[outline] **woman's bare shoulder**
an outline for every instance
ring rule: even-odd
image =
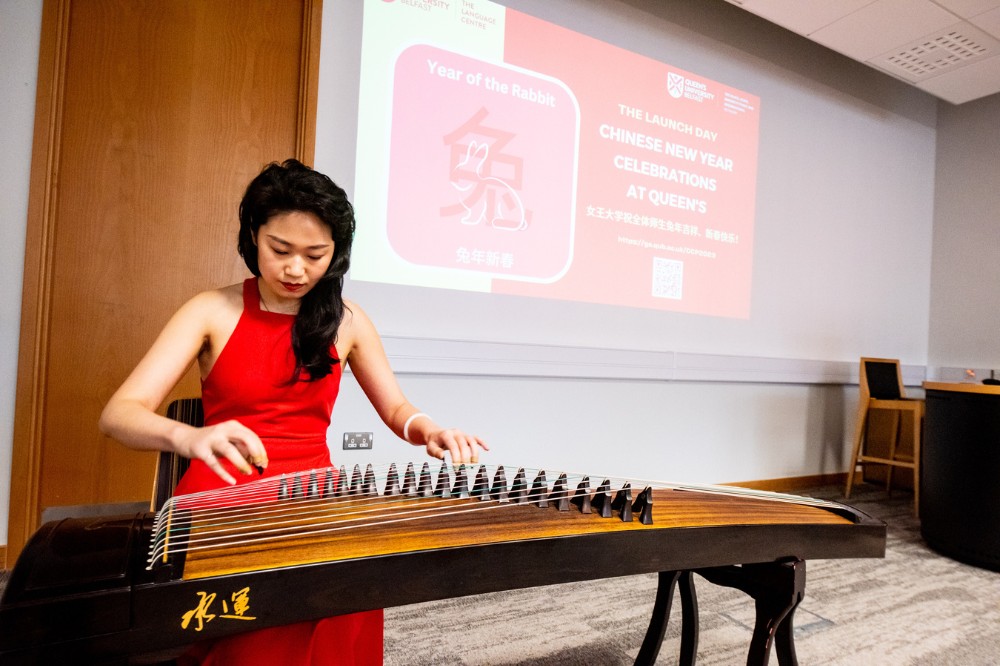
[[[372,323],[367,314],[362,307],[355,302],[345,298],[344,301],[344,311],[342,323],[342,327],[350,328],[358,325],[371,327]]]
[[[365,312],[357,303],[344,298],[344,313],[338,332],[337,344],[338,352],[344,359],[358,350],[359,346],[367,346],[367,342],[371,340],[372,336],[378,337],[372,323]]]
[[[220,288],[203,291],[190,298],[176,313],[175,319],[186,322],[191,326],[206,327],[213,328],[219,325],[227,326],[225,322],[234,321],[239,318],[243,308],[242,285],[238,284]]]
[[[201,292],[192,297],[185,305],[199,310],[204,309],[213,310],[234,308],[242,310],[243,302],[242,284],[240,283]]]
[[[345,298],[343,299],[344,307],[344,314],[345,318],[347,317],[355,311],[361,311],[360,306],[355,302],[349,299]]]

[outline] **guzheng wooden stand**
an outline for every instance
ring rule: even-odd
[[[441,467],[435,478],[426,464],[418,471],[410,464],[401,476],[394,464],[385,470],[315,470],[286,478],[268,478],[231,489],[173,498],[156,514],[64,520],[44,525],[29,541],[14,568],[0,604],[0,660],[5,664],[53,663],[150,664],[173,658],[194,642],[334,615],[520,588],[657,572],[659,579],[653,614],[635,664],[654,664],[666,629],[674,590],[679,587],[682,607],[681,664],[694,664],[699,639],[693,573],[715,584],[739,589],[754,599],[757,618],[746,663],[765,666],[773,644],[782,666],[796,665],[791,618],[804,593],[806,559],[884,557],[886,525],[839,503],[731,488],[646,484],[633,496],[633,483],[607,479],[592,488],[589,477],[517,471],[509,482],[504,468]]]
[[[768,666],[772,645],[776,646],[779,664],[783,666],[798,666],[794,647],[792,615],[805,593],[805,561],[796,559],[781,562],[763,563],[684,571],[660,572],[655,604],[649,626],[635,663],[643,666],[655,664],[665,634],[675,589],[679,587],[682,606],[682,622],[680,652],[678,662],[680,666],[695,666],[699,627],[696,595],[692,573],[696,573],[717,585],[739,589],[755,600],[756,620],[747,659],[747,665]]]

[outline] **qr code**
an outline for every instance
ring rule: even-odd
[[[681,299],[682,295],[684,262],[678,260],[653,257],[652,286],[652,296],[656,298]]]

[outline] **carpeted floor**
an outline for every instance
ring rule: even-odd
[[[796,649],[801,665],[980,666],[1000,664],[1000,573],[963,565],[932,552],[923,542],[912,509],[912,495],[902,490],[889,497],[879,488],[860,486],[849,503],[889,524],[886,559],[818,560],[807,562],[806,596],[795,615]],[[530,589],[386,610],[386,666],[454,665],[609,666],[632,664],[647,628],[656,588],[656,577],[648,575]],[[726,666],[745,663],[754,617],[753,601],[740,592],[715,586],[697,577],[700,629],[697,664]],[[675,599],[671,624],[657,664],[677,664],[680,603]],[[842,502],[842,486],[816,488],[799,493]]]
[[[1000,573],[960,564],[931,551],[921,540],[918,521],[912,514],[912,495],[902,491],[889,498],[881,489],[861,485],[848,503],[889,524],[886,559],[808,561],[806,595],[795,616],[797,655],[802,666],[983,666],[1000,664]],[[386,610],[386,666],[544,666],[612,666],[632,664],[644,636],[656,589],[655,574],[530,589],[429,603]],[[739,592],[697,579],[700,631],[697,663],[701,666],[744,664],[754,618],[753,601]],[[679,647],[679,603],[675,600],[672,621],[657,664],[676,664]],[[841,487],[814,488],[801,494],[842,501]],[[1,590],[8,572],[0,572]],[[457,577],[463,572],[442,572]]]

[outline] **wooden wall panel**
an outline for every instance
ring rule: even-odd
[[[146,350],[174,310],[197,291],[241,280],[248,274],[236,252],[237,208],[244,187],[266,162],[289,158],[312,160],[321,4],[317,1],[193,0],[47,0],[44,9],[26,258],[8,556],[12,561],[48,506],[144,500],[150,496],[155,454],[133,452],[97,433],[97,420],[103,405]],[[197,379],[193,369],[174,395],[198,394]]]

